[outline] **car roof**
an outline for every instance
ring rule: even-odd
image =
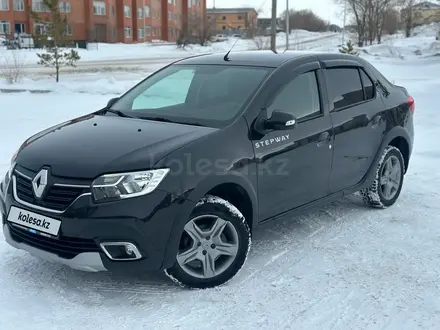
[[[275,53],[269,50],[235,51],[232,50],[228,56],[228,61],[223,60],[227,52],[221,53],[198,55],[183,59],[175,63],[177,65],[204,65],[208,64],[215,65],[239,65],[250,66],[273,67],[275,68],[280,66],[287,61],[293,60],[299,58],[310,57],[310,59],[319,60],[323,61],[336,59],[345,60],[352,60],[358,56],[356,56],[343,54],[305,51],[288,51],[281,53]]]

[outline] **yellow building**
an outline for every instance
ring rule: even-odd
[[[430,2],[422,2],[413,6],[413,25],[420,25],[429,24],[433,22],[440,22],[440,5]]]
[[[258,14],[254,8],[207,8],[207,20],[213,24],[216,33],[231,34],[240,34],[244,32],[248,32],[250,30],[255,30],[257,27],[257,20]]]

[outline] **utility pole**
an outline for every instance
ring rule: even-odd
[[[271,50],[274,52],[276,52],[276,38],[277,18],[277,0],[272,0],[272,7],[271,26]]]
[[[290,49],[289,48],[289,44],[290,28],[289,23],[290,25],[290,19],[289,4],[289,0],[286,0],[286,50]]]
[[[342,39],[342,46],[344,46],[345,27],[346,23],[347,6],[347,0],[345,0],[344,3],[344,9],[343,22]]]

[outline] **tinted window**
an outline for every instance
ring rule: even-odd
[[[222,127],[228,124],[237,117],[250,98],[273,69],[269,68],[241,66],[203,65],[174,65],[160,71],[145,80],[118,100],[111,108],[141,118],[150,119],[159,117],[169,121],[215,127]]]
[[[329,96],[334,105],[334,111],[363,101],[363,93],[362,86],[358,70],[357,68],[337,68],[333,69],[327,69]]]
[[[366,100],[372,99],[374,96],[374,87],[373,83],[366,73],[361,69],[360,72],[362,80],[363,85],[365,90]]]
[[[319,94],[315,72],[310,72],[299,75],[281,88],[281,90],[274,99],[268,109],[268,117],[273,110],[279,110],[291,113],[298,119],[315,114],[320,113],[320,101]]]

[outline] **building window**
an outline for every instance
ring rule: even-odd
[[[138,28],[138,39],[144,39],[144,30],[142,28]]]
[[[14,11],[24,11],[25,7],[24,2],[24,0],[14,0],[13,4],[14,6]]]
[[[131,16],[130,13],[130,7],[128,5],[124,5],[124,15],[127,19],[128,18]]]
[[[242,16],[238,16],[238,20],[242,20]],[[287,23],[286,22],[286,24],[287,24]]]
[[[116,7],[112,6],[112,16],[115,16],[116,12],[115,14],[115,8]]]
[[[188,8],[191,8],[191,0],[188,0]]]
[[[168,28],[168,34],[171,39],[173,36],[173,29],[172,28]]]
[[[101,1],[93,1],[93,11],[95,15],[106,15],[106,6],[105,2]]]
[[[35,23],[34,26],[34,33],[38,35],[45,35],[47,31],[47,26],[45,24],[39,23]]]
[[[149,6],[145,6],[144,10],[145,14],[145,17],[150,17],[150,7]]]
[[[38,12],[49,12],[49,9],[43,4],[42,0],[33,0],[32,3],[32,7],[33,11]]]
[[[222,20],[226,20],[226,16],[224,16],[223,15]]]
[[[126,27],[124,28],[125,38],[131,38],[132,36],[132,32],[131,34],[132,30],[131,32],[131,27]]]
[[[59,8],[60,12],[65,13],[70,13],[71,11],[71,6],[70,2],[66,1],[62,2],[59,2]]]
[[[168,20],[172,20],[172,18],[173,16],[171,11],[168,11]]]
[[[138,19],[144,18],[143,17],[143,9],[142,8],[138,8],[137,13]]]
[[[72,36],[72,27],[68,24],[67,23],[65,32],[67,36]]]
[[[0,21],[0,35],[6,35],[10,34],[10,22],[8,21]]]
[[[172,4],[173,2],[173,0],[168,0],[168,4]]]
[[[151,29],[150,25],[145,25],[145,34],[146,36],[150,36],[151,30]],[[154,28],[153,30],[153,36],[154,34]]]
[[[0,10],[3,11],[9,11],[9,0],[0,0]]]

